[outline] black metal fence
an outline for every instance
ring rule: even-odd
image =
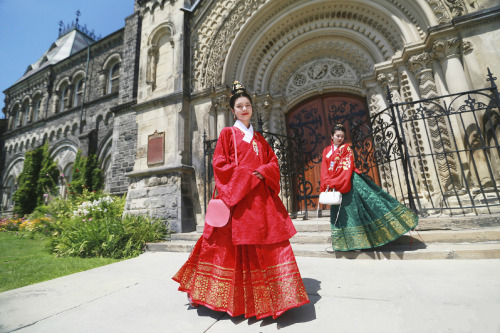
[[[363,120],[357,113],[347,118],[350,129],[356,167],[380,184],[382,188],[411,209],[423,216],[430,214],[488,214],[500,212],[500,96],[493,76],[488,69],[489,88],[475,90],[412,102],[393,103],[392,96],[388,93],[389,107]],[[307,220],[309,207],[314,207],[313,199],[318,197],[313,190],[314,185],[305,176],[307,169],[321,162],[321,156],[310,151],[311,141],[316,139],[304,130],[321,120],[311,118],[300,121],[300,126],[290,125],[293,137],[261,131],[277,155],[280,164],[281,178],[281,197],[290,214],[294,217],[301,215]],[[212,159],[217,140],[207,140],[205,135],[204,146],[205,170],[205,208],[213,189]],[[339,122],[332,113],[328,120]],[[258,127],[262,128],[261,120]]]
[[[392,103],[392,96],[388,93],[389,107],[372,116],[369,123],[358,124],[353,130],[354,134],[353,146],[356,156],[356,164],[361,171],[365,172],[376,167],[378,171],[382,187],[389,193],[421,215],[436,214],[488,214],[500,212],[500,196],[499,192],[500,178],[500,99],[494,76],[488,71],[489,88],[475,90],[431,98],[414,102]]]

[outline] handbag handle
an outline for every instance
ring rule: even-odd
[[[231,127],[231,128],[233,135],[233,141],[235,153],[235,160],[237,167],[238,165],[237,146],[236,141],[235,132],[234,127]],[[215,195],[216,188],[214,185],[214,189],[212,195],[212,199],[214,199]]]

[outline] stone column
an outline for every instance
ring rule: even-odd
[[[438,117],[429,117],[426,121],[428,133],[423,134],[428,136],[430,152],[432,151],[435,155],[436,167],[434,167],[430,155],[424,158],[420,167],[421,175],[425,176],[424,189],[428,190],[432,197],[432,199],[435,203],[439,202],[441,191],[448,192],[454,189],[462,189],[462,184],[458,171],[458,166],[454,156],[442,154],[445,152],[453,151],[450,133],[448,126],[446,117]],[[423,52],[413,56],[409,60],[409,68],[415,75],[418,81],[421,98],[426,99],[438,97],[438,94],[432,69],[433,58],[429,52]],[[422,103],[429,113],[436,115],[442,114],[441,110],[438,106],[428,103]],[[435,182],[430,175],[436,170],[438,178],[442,188],[435,188]]]
[[[463,141],[466,148],[474,150],[468,157],[469,168],[472,177],[482,185],[492,185],[492,181],[488,167],[487,157],[483,148],[487,144],[484,142],[485,136],[476,120],[482,119],[482,112],[474,111],[468,112],[469,108],[465,108],[465,112],[456,115],[456,121],[459,123],[460,137]],[[435,41],[433,48],[434,55],[440,62],[444,72],[447,86],[450,94],[456,94],[471,90],[461,61],[461,47],[462,43],[461,39],[457,37]],[[464,95],[455,99],[452,106],[457,112],[459,107],[467,105],[468,95]]]
[[[228,126],[230,121],[229,122],[229,117],[228,112],[231,116],[231,125],[232,123],[232,113],[231,115],[228,97],[224,94],[217,97],[215,102],[216,118],[216,136],[218,137],[220,133],[223,128]]]

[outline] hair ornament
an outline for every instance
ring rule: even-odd
[[[236,94],[241,93],[246,93],[246,90],[244,86],[238,81],[234,81],[231,91],[231,97]]]

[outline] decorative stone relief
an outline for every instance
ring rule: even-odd
[[[450,58],[460,56],[461,39],[457,37],[452,37],[454,38],[443,39],[435,41],[433,45],[433,52],[434,56],[438,58],[442,62]]]
[[[447,9],[441,1],[442,0],[426,0],[429,5],[433,11],[439,23],[446,23],[451,21],[451,17]]]
[[[430,53],[426,52],[421,53],[411,57],[409,61],[409,68],[415,74],[419,84],[419,88],[422,99],[426,99],[438,97],[437,89],[434,79],[432,68],[432,57]],[[426,120],[432,147],[435,153],[440,153],[446,151],[452,151],[451,137],[446,120],[442,117],[430,117]],[[457,163],[453,156],[444,154],[437,154],[436,159],[438,166],[438,176],[444,186],[444,190],[448,191],[458,184],[461,184]],[[430,161],[426,161],[427,167],[424,164],[420,166],[421,175],[425,180],[426,186],[434,197],[438,195],[439,190],[435,188],[430,173]],[[421,103],[431,112],[439,115],[439,109],[435,105],[428,103]]]
[[[276,24],[275,35],[271,34],[263,39],[256,48],[263,51],[259,54],[255,54],[248,67],[255,77],[250,78],[251,83],[259,78],[252,68],[264,61],[268,62],[274,53],[288,41],[319,27],[328,27],[352,30],[357,34],[361,34],[374,42],[387,59],[397,50],[402,48],[403,42],[396,26],[390,18],[368,6],[354,9],[349,5],[333,2],[326,4],[327,8],[315,6],[303,11],[293,22],[283,20]],[[192,32],[193,40],[196,41],[193,51],[193,81],[197,83],[198,88],[204,88],[221,85],[224,61],[234,38],[244,24],[265,2],[264,0],[214,1],[214,5],[200,12],[206,16],[201,22],[199,26],[195,24]],[[286,10],[294,1],[287,1],[281,6],[277,6],[260,22],[255,27],[253,32],[277,17],[279,13]],[[391,3],[408,16],[408,21],[413,22],[420,35],[425,35],[410,11],[396,0],[390,0]],[[245,55],[240,50],[236,57],[235,64],[239,63],[239,59]],[[256,35],[249,32],[247,41]],[[284,31],[290,32],[284,35]]]
[[[465,4],[463,0],[444,0],[445,3],[448,7],[450,11],[453,18],[466,14],[467,12]]]
[[[353,85],[359,83],[359,78],[353,69],[347,64],[339,60],[323,59],[324,60],[315,61],[300,68],[290,77],[287,85],[286,94],[288,98],[292,97],[298,93],[300,93],[313,85],[317,86],[320,82],[327,82],[330,84],[345,84],[346,82]]]
[[[156,71],[159,58],[159,50],[158,46],[152,44],[148,50],[147,70],[146,75],[146,83],[152,86],[152,90],[155,90],[156,86],[156,78],[157,74]]]

